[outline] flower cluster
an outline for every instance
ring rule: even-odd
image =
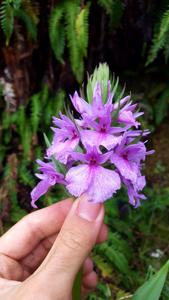
[[[126,187],[129,199],[129,203],[136,207],[140,204],[140,199],[145,199],[145,196],[141,192],[146,184],[145,177],[141,175],[142,166],[147,154],[154,152],[146,150],[145,142],[141,142],[141,137],[149,134],[148,130],[143,131],[139,129],[140,124],[137,118],[144,113],[137,111],[137,104],[133,104],[128,96],[114,103],[113,100],[114,94],[109,80],[106,87],[107,91],[106,101],[103,101],[103,91],[101,83],[99,81],[94,84],[92,100],[89,104],[75,92],[71,100],[79,118],[75,119],[67,116],[60,113],[60,118],[53,117],[53,125],[52,129],[54,133],[52,144],[48,147],[45,158],[49,161],[47,163],[37,160],[41,174],[36,174],[40,181],[31,193],[32,201],[32,206],[36,207],[35,203],[38,198],[47,192],[49,188],[57,183],[63,184],[70,194],[77,197],[86,192],[90,197],[91,201],[96,202],[102,202],[110,198],[120,189],[122,185]],[[65,166],[65,171],[63,175],[56,166],[56,161]]]

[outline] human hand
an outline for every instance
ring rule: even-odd
[[[96,274],[93,270],[93,265],[91,259],[87,257],[96,242],[103,242],[107,236],[107,227],[103,224],[104,210],[103,205],[99,204],[88,203],[87,195],[83,195],[73,203],[71,199],[64,200],[49,207],[33,212],[22,219],[0,238],[0,299],[7,300],[39,300],[67,300],[71,299],[72,286],[77,273],[83,264],[83,275],[82,286],[83,294],[88,292],[96,286],[97,280]]]

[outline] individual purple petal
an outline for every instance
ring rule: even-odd
[[[146,151],[146,155],[150,155],[155,153],[155,150],[148,150],[150,151]]]
[[[32,207],[37,208],[37,205],[35,203],[40,197],[46,193],[51,186],[51,182],[47,179],[40,181],[35,187],[32,191],[31,194],[31,199],[32,199],[31,203]]]
[[[118,145],[118,143],[119,145],[122,139],[122,136],[117,136],[108,134],[102,135],[104,134],[100,134],[100,141],[101,139],[100,145],[104,146],[107,150],[115,149],[113,148]]]
[[[81,138],[84,145],[89,144],[92,146],[96,145],[98,149],[100,145],[104,146],[105,148],[109,150],[113,149],[116,145],[120,144],[121,140],[122,140],[122,136],[116,136],[112,134],[102,133],[95,131],[87,130],[83,130],[81,133]]]
[[[33,207],[37,207],[35,204],[36,201],[43,195],[47,192],[49,188],[57,183],[64,184],[65,184],[64,175],[59,173],[56,171],[54,166],[53,163],[46,163],[40,160],[37,160],[38,165],[39,163],[39,167],[38,169],[44,174],[40,174],[36,173],[36,176],[41,180],[33,190],[32,189],[31,195],[32,201],[31,203]]]
[[[120,189],[121,185],[121,181],[119,176],[115,171],[109,170],[100,166],[97,166],[99,167],[93,169],[92,171],[93,175],[92,173],[93,178],[91,183],[87,191],[87,192],[90,197],[92,202],[97,203],[103,202],[112,197],[115,192]]]
[[[95,167],[91,167],[88,165],[79,165],[79,166],[71,168],[68,172],[66,176],[66,180],[68,183],[66,187],[70,193],[77,197],[81,195],[82,193],[87,192],[93,202],[97,203],[98,202],[102,202],[112,197],[113,193],[114,193],[119,189],[121,184],[119,175],[114,171],[106,169],[100,166]]]
[[[111,108],[111,112],[113,110],[113,106],[112,102],[114,94],[115,93],[111,91],[111,84],[109,80],[107,86],[108,90],[108,94],[107,101],[105,104],[105,108],[106,107],[110,106]]]
[[[138,176],[137,181],[135,185],[136,190],[140,191],[143,190],[144,186],[145,188],[146,182],[145,176]]]
[[[54,133],[54,141],[62,141],[66,139],[67,139],[68,134],[68,130],[65,128],[61,128],[63,129],[59,128],[51,127],[51,128]]]
[[[120,100],[120,107],[121,107],[130,100],[131,96],[127,96],[123,98]],[[117,110],[119,106],[119,102],[117,102],[113,105],[113,109],[116,110]]]
[[[79,138],[75,138],[70,140],[69,139],[64,142],[52,143],[52,144],[47,150],[47,157],[51,157],[52,155],[61,162],[65,164],[67,163],[68,156],[70,155],[73,150],[77,147],[79,142]]]
[[[101,85],[98,83],[97,82],[94,88],[93,97],[92,107],[93,109],[93,114],[97,117],[102,117],[104,113],[104,105],[102,101],[102,98]]]
[[[84,130],[82,131],[81,132],[81,138],[83,145],[87,145],[90,144],[88,145],[95,146],[97,143],[97,147],[98,145],[100,141],[100,139],[98,142],[99,136],[100,138],[100,133],[96,132],[97,131],[88,130]]]
[[[116,166],[122,176],[126,179],[131,180],[131,182],[136,183],[138,174],[138,169],[137,164],[132,162],[127,160],[127,159],[122,156],[118,155],[115,153],[113,153],[111,158],[111,162]]]
[[[80,97],[79,96],[77,92],[75,92],[73,96],[74,97],[70,96],[70,97],[73,105],[78,112],[82,115],[87,113],[88,115],[92,116],[92,109],[90,104],[88,104],[85,100]]]
[[[101,87],[100,83],[98,82],[97,82],[94,88],[93,97],[93,105],[96,106],[99,111],[103,108],[102,94]]]
[[[143,142],[139,142],[136,144],[132,144],[125,147],[127,148],[125,148],[123,153],[125,152],[128,158],[128,160],[133,161],[139,164],[141,160],[144,161],[146,156],[146,148]]]
[[[37,159],[36,162],[39,166],[37,167],[39,168],[43,167],[49,169],[47,170],[52,169],[53,171],[53,166],[51,162],[46,163],[39,159]]]
[[[136,121],[134,116],[132,112],[130,111],[120,111],[118,117],[118,122],[122,123],[129,124],[136,127],[137,128],[140,124],[140,123]]]
[[[55,158],[66,164],[69,156],[72,150],[74,150],[78,145],[80,139],[78,130],[75,124],[66,116],[60,113],[60,115],[61,119],[55,118],[54,116],[53,121],[53,123],[60,128],[51,128],[54,132],[54,137],[52,143],[52,145],[48,148],[46,152],[48,160],[54,154]]]
[[[35,173],[35,176],[41,180],[42,180],[46,179],[46,175],[44,174]]]
[[[139,194],[137,190],[135,189],[134,188],[132,184],[131,185],[130,181],[126,180],[123,179],[123,181],[127,189],[127,191],[129,199],[129,203],[135,207],[136,209],[139,205],[140,207],[140,200],[146,200],[146,198],[144,194]]]
[[[66,180],[67,184],[66,187],[71,194],[77,197],[86,192],[92,179],[92,173],[90,170],[90,169],[89,165],[83,164],[85,165],[81,165],[74,167],[73,167],[67,172],[66,176]]]
[[[134,112],[134,117],[137,118],[143,115],[145,113],[143,112],[136,112],[135,114]]]
[[[144,194],[140,194],[135,191],[134,190],[132,187],[128,187],[128,193],[129,199],[129,203],[135,207],[136,208],[140,206],[140,200],[146,200],[146,198]]]

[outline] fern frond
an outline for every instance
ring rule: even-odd
[[[35,42],[37,39],[37,25],[31,15],[30,15],[22,8],[15,11],[15,16],[19,18],[24,24],[25,25],[27,30],[28,36],[34,40]]]
[[[33,175],[30,172],[28,168],[28,165],[26,160],[22,160],[22,161],[19,165],[19,171],[18,173],[20,182],[24,184],[25,185],[27,185],[33,187],[34,183],[35,185],[35,180]]]
[[[57,94],[48,98],[48,101],[46,101],[45,108],[44,113],[43,111],[43,115],[44,121],[46,126],[49,126],[51,122],[52,116],[57,116],[62,109],[64,104],[65,96],[65,92],[62,90],[58,90]]]
[[[42,106],[43,104],[45,106],[49,99],[49,90],[48,85],[44,84],[42,88],[41,95],[40,94]]]
[[[8,130],[12,122],[11,115],[11,114],[5,111],[4,111],[2,115],[2,126],[3,130],[7,130],[6,129]]]
[[[126,253],[117,249],[116,248],[116,244],[109,244],[109,240],[107,243],[105,243],[98,248],[96,249],[96,253],[97,253],[102,256],[107,260],[109,264],[115,266],[118,270],[124,274],[129,274],[130,271],[129,268],[128,258],[126,257]]]
[[[57,93],[53,102],[54,102],[54,108],[53,112],[54,110],[54,115],[57,116],[62,109],[64,105],[65,95],[66,97],[65,91],[63,90],[59,90]]]
[[[1,4],[0,11],[0,20],[2,29],[5,35],[6,40],[6,44],[8,47],[10,39],[14,29],[14,9],[9,0],[3,0]]]
[[[18,129],[18,133],[19,131],[20,136],[24,136],[24,132],[26,119],[25,112],[25,108],[24,106],[20,106],[18,110],[14,115],[13,113],[13,121],[16,125],[17,123]]]
[[[41,116],[42,106],[40,102],[40,93],[36,93],[38,94],[34,94],[31,99],[31,117],[30,121],[32,126],[33,133],[35,134],[37,132],[40,121]]]
[[[25,12],[29,15],[35,25],[37,25],[39,21],[39,4],[37,2],[30,0],[21,0],[22,4],[22,7]],[[16,1],[18,0],[14,0]]]
[[[22,0],[13,0],[10,2],[13,3],[14,10],[15,8],[16,10],[19,9],[22,3]]]
[[[66,33],[69,51],[70,60],[71,64],[72,70],[76,78],[79,83],[82,82],[83,78],[84,69],[83,54],[80,49],[77,37],[76,30],[76,21],[78,14],[79,16],[80,8],[80,3],[78,4],[79,1],[73,1],[67,0],[65,3],[65,12],[66,20],[65,18],[66,24]]]
[[[123,12],[124,8],[124,4],[122,0],[98,0],[98,4],[104,9],[107,15],[109,15],[110,19],[110,22],[111,26],[116,27],[119,25]]]
[[[109,15],[111,15],[113,7],[114,1],[115,0],[99,0],[97,1],[100,6],[104,9],[105,9],[106,13]]]
[[[32,4],[30,0],[25,1],[19,0],[3,0],[1,4],[0,10],[0,14],[1,26],[6,38],[6,45],[8,46],[11,37],[14,29],[14,17],[16,16],[22,20],[26,27],[29,35],[33,40],[36,40],[37,36],[37,30],[36,26],[38,22],[37,11],[38,10],[33,8],[36,6]]]
[[[32,133],[31,129],[29,125],[29,124],[28,120],[25,124],[24,130],[24,134],[21,137],[21,141],[23,149],[23,157],[25,157],[28,161],[30,158],[29,159],[31,147],[32,137]]]
[[[89,32],[88,34],[89,28],[89,20],[88,22],[89,14],[89,4],[85,6],[87,7],[82,8],[78,15],[76,20],[75,27],[77,35],[77,39],[78,45],[80,49],[84,56],[88,55],[87,54],[88,40]]]
[[[154,31],[154,34],[152,46],[149,53],[146,64],[147,65],[154,61],[157,56],[158,52],[162,49],[164,50],[166,60],[169,54],[168,50],[169,50],[168,42],[169,38],[169,9],[167,9],[163,15],[161,20],[158,26],[157,25]]]
[[[169,56],[169,33],[168,36],[166,38],[165,46],[164,51],[164,55],[166,63],[168,62]]]
[[[63,56],[65,44],[65,36],[64,27],[61,23],[64,13],[64,9],[63,6],[59,5],[57,5],[52,11],[50,16],[49,19],[49,37],[52,49],[57,60],[63,63]]]

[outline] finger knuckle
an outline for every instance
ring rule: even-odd
[[[75,231],[71,231],[71,230],[62,235],[61,238],[62,242],[65,246],[73,251],[75,250],[78,251],[78,250],[80,251],[85,248],[89,248],[91,244],[91,242],[90,240],[85,233],[83,233],[77,230]]]

